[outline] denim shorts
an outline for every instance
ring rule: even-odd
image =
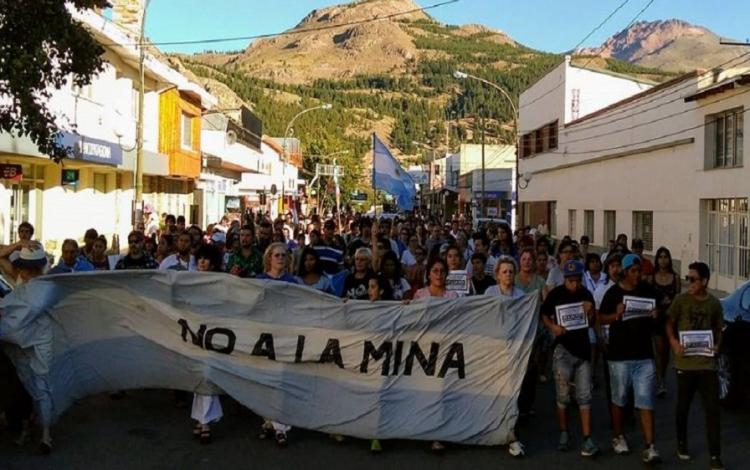
[[[613,404],[619,407],[625,407],[628,401],[628,391],[632,385],[634,395],[635,407],[639,409],[648,410],[653,410],[656,385],[656,376],[654,360],[650,359],[640,360],[608,361],[611,387],[611,400]]]
[[[557,345],[553,354],[553,372],[555,380],[557,407],[565,409],[570,402],[570,383],[574,380],[576,400],[580,409],[589,409],[591,404],[592,374],[591,361],[580,359],[569,352],[561,345]]]

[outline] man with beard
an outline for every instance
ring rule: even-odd
[[[167,269],[171,270],[190,271],[196,271],[196,262],[194,257],[191,253],[192,243],[191,235],[187,232],[183,231],[178,235],[176,244],[177,252],[166,257],[160,264],[159,269],[163,270]]]
[[[115,270],[122,270],[149,269],[157,269],[159,265],[153,257],[145,251],[145,238],[143,233],[139,231],[131,231],[128,237],[129,252],[116,263]]]
[[[230,256],[227,263],[227,272],[234,275],[245,278],[254,277],[263,272],[263,253],[254,245],[255,233],[253,226],[246,225],[240,228],[239,238],[239,242],[234,251]]]

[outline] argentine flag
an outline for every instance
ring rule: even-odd
[[[403,169],[387,148],[377,136],[373,134],[374,149],[373,164],[373,188],[376,190],[382,190],[394,197],[399,207],[404,210],[413,210],[416,193],[416,186],[414,181],[411,176]]]

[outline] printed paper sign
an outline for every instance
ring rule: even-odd
[[[454,270],[450,271],[446,279],[446,290],[453,291],[463,295],[469,294],[471,282],[471,277],[466,270]]]
[[[570,331],[573,330],[588,328],[588,320],[583,306],[583,302],[561,305],[556,307],[556,312],[557,324]]]
[[[683,347],[683,356],[703,356],[712,357],[715,355],[714,350],[713,332],[710,330],[691,330],[689,331],[681,331],[679,334],[680,343]]]
[[[648,317],[655,308],[657,303],[654,299],[631,296],[623,296],[623,302],[625,305],[625,312],[623,318],[624,321],[630,320],[638,318]]]

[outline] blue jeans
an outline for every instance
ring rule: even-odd
[[[611,385],[611,400],[613,404],[619,407],[625,407],[628,400],[628,391],[632,385],[634,393],[635,408],[646,410],[653,410],[656,385],[656,374],[654,360],[652,359],[641,360],[609,361],[609,369]]]

